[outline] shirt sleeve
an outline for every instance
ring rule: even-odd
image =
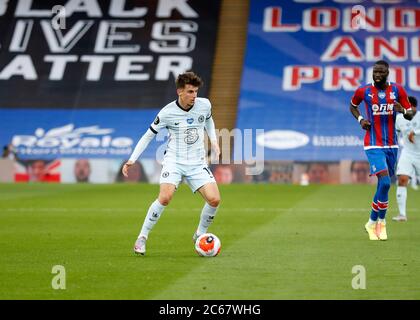
[[[211,141],[213,141],[217,140],[216,132],[215,129],[215,125],[212,117],[211,116],[208,120],[207,118],[205,125],[206,131]]]
[[[403,107],[407,110],[411,110],[411,105],[408,99],[408,96],[405,90],[402,86],[398,85],[397,84],[398,92],[398,100]]]
[[[129,159],[129,161],[135,162],[143,152],[155,136],[155,134],[149,129],[148,129],[138,142],[132,154]]]
[[[155,119],[146,132],[141,138],[138,142],[132,154],[129,159],[131,161],[136,161],[156,135],[160,130],[161,129],[166,127],[165,118],[166,118],[162,109],[158,114]]]
[[[149,129],[155,134],[157,134],[159,131],[167,126],[165,112],[164,114],[164,110],[161,110],[156,117],[152,124],[150,125]]]
[[[364,89],[363,87],[359,87],[355,92],[351,100],[351,104],[355,107],[357,107],[364,99]]]
[[[206,120],[210,120],[208,119],[212,118],[212,114],[211,105],[210,103],[210,107],[208,112],[206,116]]]
[[[208,135],[211,141],[213,141],[217,140],[214,121],[212,115],[212,110],[210,101],[208,99],[209,105],[209,109],[206,116],[205,124],[205,128]]]

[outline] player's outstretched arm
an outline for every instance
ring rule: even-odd
[[[220,148],[218,144],[217,140],[213,141],[211,141],[211,147],[214,153],[214,156],[217,160],[220,156]]]
[[[130,161],[128,161],[123,165],[122,172],[125,177],[128,177],[128,171],[129,167],[133,165],[135,163],[133,162],[129,160]]]
[[[132,154],[129,159],[124,165],[122,169],[122,172],[125,177],[129,176],[128,175],[128,171],[129,167],[135,163],[135,162],[147,147],[151,140],[155,137],[155,133],[148,129],[138,142]]]
[[[211,147],[214,153],[214,156],[218,159],[220,155],[220,147],[219,147],[215,129],[215,125],[212,117],[211,117],[207,119],[206,118],[205,128],[208,135],[211,143]]]

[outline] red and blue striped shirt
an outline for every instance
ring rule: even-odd
[[[364,142],[364,149],[381,148],[398,148],[397,136],[395,126],[396,117],[397,113],[394,109],[394,102],[397,101],[407,110],[411,109],[407,94],[404,88],[399,84],[388,82],[386,88],[383,90],[379,89],[372,83],[359,87],[355,92],[351,100],[351,104],[356,107],[363,101],[365,102],[367,120],[371,123],[371,129],[366,131]]]

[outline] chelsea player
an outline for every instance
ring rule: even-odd
[[[146,241],[150,232],[159,219],[166,207],[170,202],[180,182],[184,179],[194,193],[198,191],[203,197],[206,202],[202,210],[199,223],[196,231],[193,235],[193,242],[202,234],[206,233],[216,214],[220,201],[220,195],[218,187],[212,173],[207,165],[204,144],[204,129],[210,138],[211,146],[217,158],[220,152],[211,111],[211,104],[208,99],[197,97],[198,91],[203,83],[200,77],[192,72],[186,72],[177,76],[176,85],[178,98],[161,109],[154,121],[138,142],[129,160],[124,165],[122,169],[123,174],[127,177],[129,169],[145,149],[150,142],[161,129],[167,128],[169,132],[169,141],[164,155],[160,180],[160,191],[158,197],[149,208],[139,235],[134,246],[134,253],[144,255],[146,251]]]

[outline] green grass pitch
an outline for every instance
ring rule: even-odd
[[[393,223],[390,218],[396,214],[395,185],[390,192],[390,209],[388,213],[388,241],[369,241],[363,227],[367,219],[375,186],[353,185],[328,186],[242,185],[221,186],[222,203],[214,223],[209,230],[219,236],[222,242],[221,254],[214,258],[202,258],[195,253],[191,239],[197,225],[203,201],[199,195],[193,195],[185,185],[180,188],[149,237],[146,257],[135,256],[132,249],[149,205],[157,197],[158,185],[85,185],[1,184],[0,189],[0,299],[209,299],[420,299],[420,192],[408,188],[408,207],[409,221],[405,223]],[[64,266],[66,274],[65,290],[54,290],[52,268],[56,265]],[[352,284],[353,278],[363,275],[352,271],[352,267],[362,265],[366,272],[366,289],[353,289]]]

